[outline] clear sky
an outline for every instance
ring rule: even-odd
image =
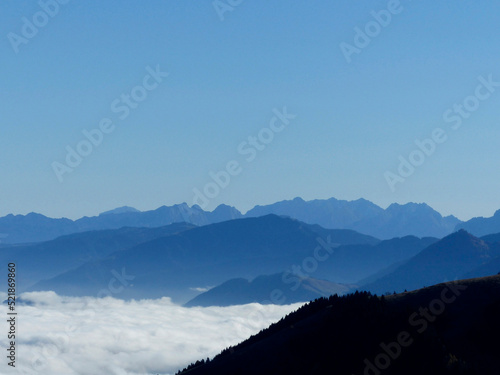
[[[59,5],[9,0],[0,4],[0,215],[39,212],[52,217],[82,217],[127,204],[143,210],[184,202],[193,204],[194,190],[208,191],[207,210],[223,202],[244,211],[256,205],[302,196],[305,200],[332,197],[351,200],[363,197],[385,208],[389,203],[425,202],[443,214],[454,214],[461,219],[492,215],[500,206],[499,184],[500,87],[487,81],[500,82],[500,3],[489,1],[374,1],[287,1],[241,0],[199,1],[119,1],[71,0]],[[407,161],[411,154],[417,167],[399,174],[400,155]],[[234,175],[224,173],[217,192],[209,173],[227,169]],[[434,135],[442,143],[426,143],[425,155],[414,142]],[[285,108],[290,117],[287,124],[272,119]],[[89,155],[69,158],[73,168],[66,161],[69,149]],[[81,133],[85,130],[94,134],[96,147]],[[107,133],[94,132],[102,124]],[[393,190],[386,179],[390,171]],[[257,136],[253,144],[247,138]]]

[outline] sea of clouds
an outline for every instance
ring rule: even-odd
[[[298,308],[301,304],[281,306],[253,304],[227,307],[187,308],[175,304],[168,298],[152,300],[125,301],[109,297],[100,299],[89,297],[64,297],[51,292],[22,293],[23,304],[17,306],[16,369],[7,366],[8,360],[4,354],[0,369],[2,374],[94,375],[98,374],[117,375],[173,374],[191,362],[216,355],[224,348],[238,343]],[[2,319],[2,336],[0,342],[7,343],[8,328],[6,319]],[[7,305],[2,306],[2,316],[7,317]]]

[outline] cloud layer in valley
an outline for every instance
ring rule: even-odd
[[[16,369],[9,369],[11,373],[65,375],[80,375],[113,374],[120,375],[171,374],[195,360],[213,356],[226,347],[233,345],[256,333],[300,306],[301,304],[281,306],[253,304],[228,307],[186,308],[173,304],[169,298],[154,300],[126,301],[110,298],[99,299],[88,297],[77,298],[57,296],[53,291],[22,294],[25,304],[17,306],[18,318],[17,356]],[[1,309],[6,310],[5,304]]]

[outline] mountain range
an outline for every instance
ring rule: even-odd
[[[384,209],[364,199],[349,201],[335,199],[304,201],[301,197],[264,206],[256,206],[244,215],[234,207],[220,205],[213,212],[205,211],[196,205],[190,207],[184,203],[168,207],[163,206],[155,210],[142,212],[127,206],[104,212],[95,217],[83,217],[74,221],[66,218],[54,219],[35,213],[24,215],[9,215],[0,218],[0,243],[7,244],[40,242],[51,240],[63,235],[95,230],[118,229],[122,227],[159,227],[178,222],[184,222],[200,226],[245,217],[257,217],[269,214],[287,216],[309,224],[316,224],[329,229],[349,229],[383,239],[413,235],[419,237],[434,237],[441,238],[453,232],[456,226],[461,224],[460,220],[452,216],[443,217],[426,204],[409,203],[404,205],[394,204]],[[500,233],[500,225],[497,230],[488,233]]]
[[[296,199],[254,209],[243,215],[230,206],[220,206],[212,212],[182,205],[144,212],[125,207],[105,212],[96,217],[76,220],[50,219],[38,214],[0,218],[0,224],[8,223],[19,240],[29,238],[34,242],[0,244],[0,262],[17,264],[16,290],[20,293],[27,291],[55,291],[58,295],[106,297],[121,299],[155,299],[166,297],[196,313],[198,307],[229,306],[255,303],[266,304],[305,303],[302,307],[258,334],[210,359],[196,361],[180,373],[189,375],[230,374],[321,374],[330,373],[352,375],[410,374],[453,375],[497,374],[500,326],[500,232],[496,232],[496,217],[455,224],[487,235],[478,236],[463,229],[454,232],[455,217],[444,218],[425,204],[392,205],[383,210],[367,201],[344,202],[335,200],[306,202]],[[37,242],[40,237],[57,236],[58,231],[72,232],[53,239]],[[0,270],[0,277],[7,279],[7,269]],[[325,226],[351,228],[334,229]]]
[[[130,207],[123,207],[102,213],[93,217],[84,217],[74,221],[69,219],[51,219],[40,214],[32,213],[25,215],[10,215],[0,218],[0,231],[2,242],[7,244],[38,242],[51,240],[61,236],[75,233],[98,230],[117,229],[124,227],[142,227],[151,228],[165,226],[173,223],[184,222],[199,226],[238,218],[242,216],[240,212],[233,208],[225,205],[221,205],[211,212],[204,211],[197,206],[190,207],[184,203],[169,207],[163,206],[155,210],[142,212]]]
[[[126,227],[114,230],[91,231],[62,236],[54,240],[32,244],[3,246],[0,252],[0,261],[3,265],[14,261],[18,268],[23,271],[17,274],[18,291],[22,292],[42,280],[49,279],[67,271],[78,267],[84,264],[102,259],[111,254],[157,238],[163,237],[196,227],[191,224],[177,223],[166,226],[155,228],[134,228]],[[7,269],[0,269],[0,274],[6,278]]]
[[[411,290],[440,282],[462,278],[488,276],[500,272],[500,233],[489,234],[480,238],[462,230],[440,238],[409,235],[382,240],[352,229],[328,229],[317,223],[312,224],[290,217],[302,215],[303,220],[320,222],[325,225],[362,227],[369,224],[381,233],[391,226],[396,233],[416,222],[415,228],[430,230],[452,224],[453,218],[444,218],[424,204],[391,205],[385,211],[365,200],[350,202],[333,200],[307,202],[297,199],[255,208],[243,216],[234,208],[222,205],[209,214],[196,206],[191,208],[184,204],[143,213],[128,206],[105,212],[96,217],[69,221],[65,219],[50,219],[34,213],[23,217],[11,215],[0,219],[0,224],[9,221],[14,227],[26,219],[34,226],[38,220],[44,222],[47,236],[55,235],[52,225],[65,225],[68,232],[78,227],[78,232],[41,242],[18,244],[1,244],[0,259],[5,263],[13,261],[23,270],[18,279],[18,291],[53,290],[59,294],[74,296],[112,294],[118,298],[157,298],[168,296],[178,303],[185,303],[189,306],[227,305],[256,302],[267,303],[273,292],[280,291],[280,303],[305,301],[335,293],[340,294],[359,289],[381,294]],[[113,228],[85,231],[80,230],[101,227]],[[118,281],[124,284],[117,288],[110,287]],[[175,220],[182,222],[160,226]],[[278,214],[266,214],[269,210]],[[19,239],[24,232],[18,231]]]
[[[335,199],[305,201],[301,197],[265,206],[257,206],[247,212],[246,216],[261,216],[267,214],[285,215],[305,222],[318,224],[326,228],[350,229],[382,239],[388,239],[410,235],[421,237],[436,237],[440,238],[451,233],[460,222],[456,217],[452,216],[443,217],[426,204],[409,203],[404,205],[392,204],[385,210],[371,202],[363,199],[352,201],[339,200]]]
[[[342,294],[356,289],[361,285],[358,281],[368,279],[374,275],[396,264],[403,263],[424,249],[439,240],[434,238],[425,238],[421,239],[411,236],[382,241],[376,244],[347,244],[336,247],[328,259],[319,262],[311,276],[306,272],[308,265],[303,259],[301,263],[296,262],[294,269],[289,266],[278,275],[262,275],[251,282],[240,279],[230,280],[214,288],[199,295],[187,303],[188,307],[197,304],[204,306],[213,305],[230,305],[237,301],[242,304],[255,302],[264,303],[269,303],[270,296],[276,289],[283,298],[278,298],[272,302],[278,304],[287,304],[293,302],[312,300],[321,296],[328,295],[327,291],[331,290],[331,294],[337,293]],[[238,293],[231,292],[232,288],[236,288]],[[321,289],[321,285],[328,289]],[[329,284],[324,284],[327,279]]]
[[[494,233],[500,233],[500,210],[497,210],[493,216],[489,218],[479,217],[470,219],[469,221],[457,224],[456,230],[463,229],[476,236],[483,236]]]
[[[63,295],[95,295],[107,287],[114,274],[123,272],[133,278],[116,298],[158,298],[169,295],[175,301],[184,302],[198,294],[197,290],[220,284],[234,278],[254,278],[262,275],[283,272],[295,265],[302,266],[305,258],[318,263],[313,277],[335,279],[336,270],[349,274],[348,268],[364,276],[376,269],[377,264],[356,270],[356,261],[347,259],[343,264],[334,264],[346,252],[343,247],[356,244],[367,253],[381,242],[377,239],[349,230],[332,230],[273,215],[263,217],[240,219],[198,227],[155,239],[109,254],[101,259],[94,259],[76,268],[39,282],[28,290],[52,290]],[[425,246],[427,240],[417,240],[422,245],[410,248],[408,257]],[[289,273],[287,277],[288,286],[294,284],[297,276]],[[373,252],[373,259],[383,258],[387,255],[382,252]],[[391,259],[382,259],[383,264],[391,264]],[[314,260],[315,252],[323,261]],[[387,251],[393,250],[388,246]]]
[[[341,294],[358,290],[381,294],[390,294],[407,290],[413,290],[441,282],[466,278],[490,276],[500,273],[500,235],[491,235],[480,238],[474,237],[462,229],[440,240],[430,238],[426,239],[419,239],[412,237],[382,241],[375,245],[346,245],[338,247],[325,264],[327,271],[319,267],[313,276],[324,278],[334,284],[327,284],[327,288],[339,288],[335,293]],[[251,302],[268,303],[272,292],[277,290],[278,295],[285,298],[278,298],[273,302],[277,304],[308,300],[326,295],[320,290],[312,290],[299,282],[292,285],[302,287],[295,294],[291,292],[286,273],[282,273],[280,279],[277,275],[257,278],[252,282],[239,279],[231,280],[199,295],[187,303],[187,306],[231,305],[235,301],[242,304]],[[358,276],[355,281],[343,279],[349,274]],[[319,283],[315,278],[310,282]],[[267,281],[267,287],[264,286],[263,280]]]
[[[211,287],[217,288],[199,297],[198,301],[203,301],[203,305],[225,305],[234,304],[227,294],[228,287],[237,285],[241,292],[238,296],[232,295],[239,303],[264,302],[274,289],[281,289],[288,301],[297,300],[306,301],[319,296],[348,291],[344,284],[352,284],[396,263],[404,262],[438,240],[434,238],[419,238],[411,236],[382,241],[350,230],[333,230],[274,215],[241,219],[180,230],[124,247],[109,249],[83,263],[75,265],[74,259],[70,258],[65,270],[44,278],[33,272],[40,280],[29,287],[29,291],[51,290],[63,295],[95,295],[108,288],[110,282],[117,273],[129,275],[131,281],[114,297],[121,298],[158,298],[169,295],[175,302],[184,303]],[[31,261],[33,265],[41,262],[46,253],[40,251]],[[60,257],[60,251],[57,246],[52,252],[54,257]],[[241,278],[257,279],[250,283]],[[53,246],[53,242],[45,243],[46,248]],[[63,264],[64,257],[58,263]]]

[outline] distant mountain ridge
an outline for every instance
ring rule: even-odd
[[[421,237],[434,237],[441,238],[453,232],[454,228],[462,221],[453,216],[444,217],[426,204],[408,203],[404,205],[392,204],[385,210],[371,202],[364,199],[359,199],[355,201],[347,201],[334,199],[305,201],[299,197],[292,200],[287,200],[264,206],[257,206],[246,213],[245,217],[261,216],[265,214],[271,214],[286,215],[310,224],[315,223],[327,228],[350,229],[382,239],[388,239],[410,235]]]
[[[500,210],[497,210],[492,217],[488,218],[480,217],[473,218],[468,221],[456,224],[456,230],[463,229],[476,236],[484,236],[489,234],[500,233]]]
[[[99,215],[113,214],[117,214],[128,213],[132,212],[139,213],[140,211],[132,207],[126,206],[122,206],[124,207],[119,207],[115,209],[104,212]]]
[[[219,205],[213,212],[205,211],[196,205],[190,207],[185,203],[169,206],[163,206],[154,210],[142,212],[127,206],[104,212],[97,216],[81,218],[77,220],[48,218],[40,214],[32,213],[25,215],[9,215],[0,218],[0,243],[4,244],[27,243],[51,240],[63,235],[94,230],[118,229],[122,227],[159,227],[178,222],[184,222],[200,226],[246,217],[256,217],[271,214],[287,216],[309,224],[317,224],[328,229],[349,229],[381,239],[388,239],[410,235],[421,237],[432,237],[441,238],[453,232],[454,228],[462,222],[453,216],[444,217],[426,204],[409,203],[404,205],[392,204],[385,210],[371,202],[363,199],[348,201],[334,199],[304,201],[301,197],[263,206],[256,206],[244,215],[235,208],[227,205]],[[500,232],[500,213],[499,216],[499,229],[484,234]]]
[[[155,210],[142,212],[130,207],[123,207],[102,213],[93,217],[83,217],[74,221],[66,218],[58,219],[49,218],[40,214],[32,213],[25,215],[8,215],[0,219],[0,242],[9,244],[38,242],[51,240],[61,236],[76,233],[98,230],[118,229],[124,227],[154,228],[169,225],[175,223],[184,222],[198,226],[210,224],[242,217],[241,213],[232,207],[221,205],[211,212],[204,211],[198,206],[190,207],[185,203],[168,207],[163,206]]]
[[[119,229],[83,232],[59,237],[53,240],[35,244],[3,246],[0,252],[0,262],[7,264],[14,261],[21,271],[16,278],[18,292],[24,291],[35,283],[45,279],[51,278],[88,262],[99,260],[115,252],[126,249],[151,240],[185,231],[197,227],[191,224],[181,223],[169,224],[171,225],[155,228],[140,228],[124,227]],[[0,277],[7,278],[7,268],[0,270]]]

